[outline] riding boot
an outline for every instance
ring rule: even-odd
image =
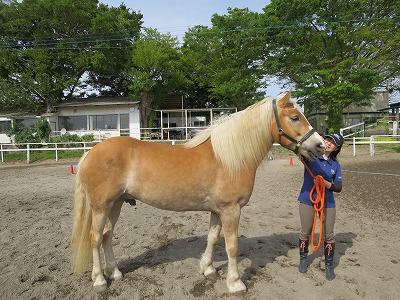
[[[299,247],[300,255],[299,272],[302,273],[306,273],[308,269],[308,259],[307,261],[308,254],[309,240],[299,239]]]
[[[333,280],[335,277],[335,275],[333,265],[334,251],[335,247],[335,243],[333,242],[326,242],[325,240],[324,244],[325,254],[325,261],[326,279],[329,281]]]

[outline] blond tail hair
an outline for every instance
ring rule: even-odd
[[[78,166],[78,172],[76,176],[75,187],[73,219],[73,223],[71,241],[71,261],[73,268],[76,273],[81,273],[87,269],[92,260],[92,252],[90,240],[90,230],[92,222],[92,212],[81,180],[79,171],[82,166],[82,163],[86,155],[86,153],[80,160]]]

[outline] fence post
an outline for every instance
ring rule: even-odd
[[[3,147],[2,143],[1,145],[0,143],[1,158],[2,164],[4,162]]]
[[[354,136],[353,138],[353,155],[355,158],[356,154],[356,140]]]
[[[57,143],[55,143],[55,149],[56,161],[58,161],[58,156]]]
[[[370,136],[370,155],[373,156],[374,156],[375,152],[374,136]]]
[[[31,145],[27,144],[27,149],[26,147],[27,151],[27,162],[29,165],[30,159],[30,146]]]

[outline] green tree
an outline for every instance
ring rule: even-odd
[[[198,26],[190,29],[185,38],[182,50],[189,65],[193,65],[193,72],[189,75],[196,90],[211,99],[207,102],[206,98],[202,102],[210,106],[233,106],[244,108],[265,96],[261,89],[264,85],[263,78],[263,71],[260,64],[260,59],[263,53],[264,46],[257,41],[259,32],[256,27],[258,23],[259,14],[251,12],[247,9],[228,8],[228,15],[212,15],[212,28]]]
[[[0,27],[0,55],[2,62],[0,69],[0,75],[4,81],[10,83],[4,87],[18,86],[20,90],[30,94],[31,102],[37,104],[49,111],[62,100],[70,98],[81,88],[82,96],[87,92],[83,79],[89,75],[89,83],[100,89],[100,85],[108,86],[104,89],[114,90],[116,94],[121,93],[122,86],[115,78],[120,67],[129,60],[129,48],[139,33],[142,15],[129,11],[123,4],[118,8],[111,8],[94,0],[83,1],[75,0],[26,0],[19,2],[12,0],[9,4],[0,6],[0,19],[4,22]],[[14,99],[9,99],[8,106],[12,106]],[[103,80],[107,75],[109,80]]]
[[[342,113],[344,108],[351,104],[361,105],[368,105],[374,93],[374,89],[393,78],[398,71],[399,57],[399,48],[394,46],[399,42],[398,28],[400,0],[390,1],[354,0],[296,0],[289,2],[282,0],[272,0],[270,5],[265,7],[261,27],[265,28],[264,32],[265,36],[264,42],[267,46],[264,59],[264,67],[267,74],[295,83],[295,96],[304,104],[306,109],[320,108],[327,111],[328,119],[328,128],[339,129],[342,125]]]
[[[122,3],[118,8],[101,5],[99,7],[98,12],[92,22],[92,30],[96,35],[102,37],[94,46],[90,61],[91,67],[88,72],[89,76],[85,83],[91,86],[102,96],[128,96],[129,93],[127,71],[131,66],[131,56],[133,43],[140,37],[140,31],[142,23],[142,14],[132,12]]]
[[[166,35],[159,33],[156,29],[145,28],[142,36],[134,45],[132,55],[132,63],[131,68],[128,72],[130,83],[129,87],[132,94],[141,97],[140,113],[141,117],[142,127],[152,127],[149,123],[149,116],[152,109],[158,109],[164,98],[168,95],[175,92],[181,92],[186,81],[184,73],[182,72],[179,45],[177,38],[172,37],[168,34]]]

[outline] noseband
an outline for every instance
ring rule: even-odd
[[[277,106],[276,103],[276,99],[273,99],[272,104],[273,102],[273,107],[276,123],[278,128],[279,136],[279,144],[281,144],[281,139],[283,135],[286,139],[287,139],[296,144],[296,146],[294,152],[296,154],[298,154],[298,149],[302,143],[306,141],[310,136],[316,132],[317,131],[313,128],[298,141],[287,134],[282,128],[278,114]]]

